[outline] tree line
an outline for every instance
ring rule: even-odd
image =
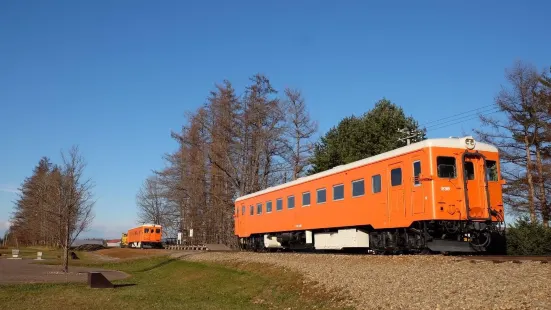
[[[24,180],[19,190],[18,198],[15,202],[11,220],[11,227],[4,238],[12,245],[19,246],[43,246],[56,247],[64,249],[63,267],[66,273],[68,269],[68,252],[71,245],[81,232],[88,228],[94,217],[92,211],[94,203],[91,190],[93,185],[90,179],[85,179],[83,173],[86,165],[83,158],[79,153],[78,147],[74,146],[66,153],[61,153],[61,164],[52,164],[48,157],[42,157],[34,169],[32,175]]]

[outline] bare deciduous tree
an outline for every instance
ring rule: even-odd
[[[547,148],[550,141],[545,133],[549,123],[549,106],[541,101],[542,91],[541,76],[533,66],[518,61],[511,69],[507,70],[506,77],[511,86],[509,89],[503,88],[499,93],[495,100],[497,107],[506,115],[506,121],[485,116],[480,117],[483,124],[494,130],[488,133],[481,130],[475,130],[481,140],[494,144],[500,149],[502,162],[502,172],[509,183],[504,189],[504,202],[517,212],[528,212],[532,222],[536,222],[538,213],[542,215],[544,220],[544,225],[548,225],[549,218],[547,202],[546,183],[549,178],[545,173],[543,150]]]
[[[286,133],[288,138],[287,143],[288,154],[286,157],[292,168],[292,175],[294,181],[305,172],[305,167],[307,167],[314,148],[314,143],[310,140],[317,130],[317,123],[311,120],[309,113],[306,109],[306,105],[301,93],[299,90],[286,88],[285,91],[286,100],[285,101],[285,111],[287,115],[287,121],[288,123]]]
[[[169,202],[167,189],[162,184],[159,176],[155,175],[147,178],[136,196],[136,201],[138,208],[138,218],[141,223],[151,223],[163,226],[163,235],[168,236],[172,235],[178,228],[179,212],[177,206]]]
[[[68,273],[69,248],[79,234],[87,229],[93,220],[94,216],[92,210],[94,203],[91,190],[93,186],[91,179],[85,179],[83,174],[86,165],[83,158],[79,153],[79,147],[73,146],[67,154],[62,153],[62,163],[58,180],[59,202],[59,217],[63,225],[64,229],[63,252],[64,250],[63,269],[64,272]]]

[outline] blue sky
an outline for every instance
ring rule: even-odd
[[[379,3],[364,1],[218,1],[8,1],[0,3],[0,144],[0,234],[9,220],[16,189],[31,172],[41,156],[49,156],[53,162],[60,162],[59,153],[78,143],[88,163],[87,175],[95,181],[96,218],[87,236],[115,238],[136,222],[135,194],[151,170],[163,167],[162,155],[177,147],[170,137],[170,130],[178,130],[184,122],[184,113],[202,104],[215,83],[228,79],[241,91],[250,76],[258,72],[266,74],[278,90],[290,86],[302,89],[313,118],[319,122],[321,135],[345,116],[366,112],[383,96],[402,106],[407,114],[415,117],[421,124],[491,104],[504,79],[504,70],[516,60],[527,60],[542,69],[551,65],[551,48],[547,22],[551,6],[548,1],[488,1],[484,3],[452,3],[448,1],[411,1]],[[428,132],[429,137],[457,136],[479,125],[476,119]]]

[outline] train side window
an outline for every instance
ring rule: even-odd
[[[288,209],[293,209],[295,205],[295,201],[294,196],[288,196]]]
[[[250,215],[254,215],[254,207],[252,204],[250,207]]]
[[[490,181],[498,181],[498,178],[497,165],[496,161],[491,160],[487,160],[486,163],[487,180]]]
[[[333,188],[333,200],[340,200],[344,199],[344,184],[340,184],[338,185],[334,185]]]
[[[262,204],[260,203],[258,204],[257,205],[257,215],[258,215],[262,214]]]
[[[355,197],[363,196],[365,193],[364,181],[365,180],[361,179],[352,182],[352,196]]]
[[[377,193],[381,192],[381,175],[377,174],[379,175],[376,175],[372,176],[372,191],[373,193]]]
[[[421,163],[420,161],[416,161],[413,163],[414,179],[414,185],[420,185],[420,181],[419,177],[421,173]]]
[[[401,168],[396,168],[391,170],[391,186],[398,186],[402,184],[402,172]]]
[[[324,188],[317,190],[317,203],[325,203],[326,201],[326,189]]]
[[[437,171],[438,177],[443,178],[456,178],[456,159],[453,157],[437,157]]]
[[[475,179],[474,164],[471,162],[465,162],[465,168],[464,166],[465,172],[465,176],[466,176],[468,180],[473,180]]]
[[[160,233],[160,229],[156,229],[156,233]]]
[[[145,233],[149,233],[149,229],[147,227],[145,230]]]
[[[246,210],[246,207],[244,206],[242,206],[242,215],[244,215]]]
[[[310,192],[304,192],[302,195],[302,206],[309,206],[310,204]]]
[[[266,211],[267,213],[271,213],[272,209],[272,201],[268,201],[266,204]]]
[[[277,211],[281,211],[283,208],[283,206],[282,199],[280,198],[276,200],[276,209]]]

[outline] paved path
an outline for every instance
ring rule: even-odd
[[[67,275],[62,272],[61,266],[37,264],[33,264],[34,260],[26,259],[18,260],[0,259],[0,284],[33,283],[66,282],[64,281],[75,282],[87,282],[87,272],[92,271],[97,271],[102,272],[105,277],[111,281],[127,278],[129,275],[123,272],[98,268],[80,267],[74,267],[69,264],[69,272]]]

